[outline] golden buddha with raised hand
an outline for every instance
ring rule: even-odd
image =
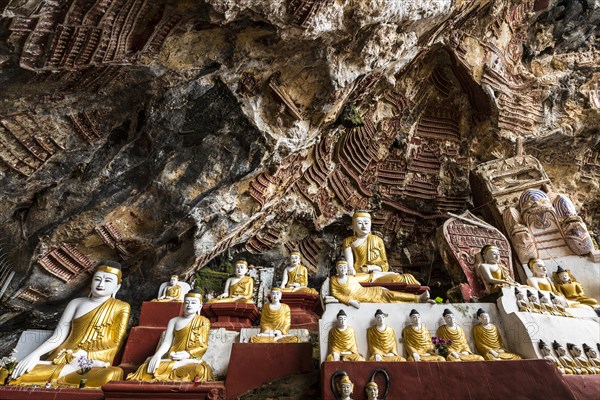
[[[477,312],[477,317],[480,323],[473,327],[473,334],[478,352],[483,355],[485,360],[518,360],[522,359],[519,355],[509,352],[504,345],[498,329],[495,325],[491,323],[489,314],[480,307]]]
[[[337,325],[329,330],[328,343],[329,353],[327,357],[327,361],[365,361],[364,357],[359,353],[354,329],[348,325],[347,316],[344,310],[340,310],[336,315]]]
[[[153,381],[168,381],[191,382],[196,380],[205,381],[213,380],[212,368],[201,359],[208,349],[208,339],[210,328],[210,323],[208,319],[200,315],[202,307],[202,293],[197,288],[187,293],[184,298],[182,315],[171,319],[168,323],[163,339],[154,355],[141,365],[135,373],[129,374],[126,380]]]
[[[262,307],[260,323],[260,333],[250,338],[250,343],[299,343],[298,337],[288,335],[291,324],[291,311],[289,306],[280,302],[282,295],[282,290],[276,287],[271,290],[270,299],[270,303],[266,304]]]
[[[396,337],[394,330],[386,323],[387,314],[383,313],[382,309],[377,309],[374,316],[376,323],[367,329],[367,339],[369,354],[369,361],[394,361],[407,361],[402,357],[400,356],[398,351]]]
[[[598,307],[598,301],[585,295],[583,288],[579,282],[572,276],[570,270],[566,270],[559,266],[557,270],[553,274],[553,279],[557,289],[566,299],[594,307]]]
[[[42,344],[19,362],[12,374],[11,385],[45,385],[48,381],[53,385],[78,388],[81,378],[77,372],[80,368],[78,364],[81,359],[88,359],[93,367],[86,375],[88,387],[99,387],[111,380],[120,380],[124,377],[121,368],[111,366],[114,358],[119,349],[127,329],[130,312],[130,305],[113,297],[121,286],[122,275],[120,263],[104,261],[95,266],[89,296],[71,300],[66,307],[53,334]],[[6,378],[6,370],[0,370],[0,381]],[[48,353],[47,361],[40,361],[41,357]]]
[[[290,254],[290,263],[291,265],[284,270],[281,287],[284,292],[308,293],[318,295],[318,293],[315,289],[307,287],[308,283],[308,270],[305,266],[301,264],[301,255],[299,251],[292,251]]]
[[[481,356],[473,353],[470,348],[466,339],[463,329],[456,323],[454,314],[449,309],[445,309],[443,313],[443,318],[446,323],[438,328],[436,332],[437,336],[446,340],[447,341],[451,340],[452,342],[448,349],[450,354],[447,357],[447,361],[482,361],[485,359]]]
[[[403,329],[402,336],[405,350],[408,355],[408,361],[442,362],[446,360],[442,356],[436,355],[432,340],[427,327],[421,320],[420,314],[414,309],[409,313],[410,324]]]
[[[224,292],[216,298],[208,301],[207,304],[226,302],[250,303],[254,303],[252,298],[254,287],[254,282],[252,278],[246,275],[248,271],[248,262],[242,259],[235,261],[235,276],[227,279],[225,286]]]

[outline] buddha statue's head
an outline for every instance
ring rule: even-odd
[[[537,304],[539,304],[538,297],[533,293],[529,290],[527,290],[527,297],[530,302]]]
[[[353,392],[353,383],[352,383],[347,375],[343,375],[341,379],[339,381],[337,386],[338,388],[339,393],[342,397],[343,398],[348,398]]]
[[[380,327],[382,327],[386,325],[386,319],[388,316],[388,314],[384,313],[381,309],[377,309],[374,316],[376,321],[376,325]]]
[[[519,300],[524,300],[524,296],[522,292],[515,287],[515,295],[518,301]]]
[[[549,346],[542,340],[540,340],[538,344],[538,347],[543,356],[547,356],[551,355],[551,351]]]
[[[336,262],[336,271],[338,276],[343,277],[341,276],[346,276],[348,273],[348,263],[345,259],[341,259]]]
[[[339,328],[344,329],[348,326],[347,319],[347,315],[344,310],[340,310],[337,314],[336,316],[337,322]]]
[[[409,319],[410,319],[412,325],[416,326],[420,325],[421,321],[421,317],[418,311],[414,309],[412,309],[409,315]]]
[[[120,288],[121,286],[122,277],[121,264],[113,261],[102,261],[95,266],[95,271],[92,279],[90,297],[93,298],[100,298],[109,296],[113,297]]]
[[[560,299],[552,294],[551,292],[550,295],[550,299],[551,303],[555,304],[556,305],[560,305]]]
[[[178,275],[172,275],[170,278],[170,285],[172,285],[172,286],[177,284],[179,280],[179,279]]]
[[[584,352],[589,359],[596,359],[598,355],[598,353],[591,347],[584,343],[582,346]]]
[[[357,210],[353,215],[352,219],[353,227],[354,234],[360,237],[365,236],[371,232],[371,218],[370,214],[366,211],[362,210]]]
[[[491,321],[489,314],[484,310],[481,308],[479,308],[476,315],[477,315],[477,319],[479,320],[482,325],[488,325]]]
[[[538,297],[541,304],[548,304],[549,302],[548,298],[541,292],[538,291]]]
[[[447,325],[451,327],[452,326],[454,326],[455,322],[455,317],[453,313],[453,312],[448,309],[445,309],[442,316]]]
[[[235,263],[235,273],[237,277],[241,277],[245,276],[248,270],[248,265],[247,261],[242,259],[238,259]]]
[[[557,276],[560,283],[571,283],[571,279],[569,273],[560,266],[559,265],[556,271]]]
[[[365,387],[365,391],[367,396],[367,400],[377,400],[378,398],[379,392],[377,383],[373,381],[369,381],[366,385]]]
[[[274,286],[271,290],[270,296],[271,298],[271,303],[278,304],[280,301],[282,297],[282,293],[281,288],[275,287]]]
[[[566,353],[566,351],[562,345],[555,340],[554,340],[552,344],[552,346],[555,352],[560,356],[564,356]]]
[[[297,266],[301,264],[301,255],[299,251],[292,251],[290,254],[290,262],[293,267]]]
[[[528,265],[532,272],[534,277],[546,278],[547,274],[547,269],[543,260],[539,259],[535,259],[533,258],[529,260]]]
[[[486,245],[482,247],[481,252],[482,257],[485,263],[490,264],[497,264],[500,260],[500,253],[499,248],[493,245]]]
[[[200,314],[202,307],[202,292],[198,289],[193,289],[185,294],[183,304],[183,315],[188,316],[196,314]]]
[[[571,343],[567,343],[567,349],[568,349],[570,354],[574,357],[578,357],[581,356],[582,352],[581,348],[575,344]]]

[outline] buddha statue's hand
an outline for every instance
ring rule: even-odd
[[[450,355],[452,355],[452,357],[460,360],[460,355],[456,352],[450,352]]]
[[[148,363],[147,372],[149,374],[154,374],[160,363],[161,359],[161,354],[155,354],[155,355],[151,357]]]
[[[27,356],[18,363],[15,368],[12,374],[12,379],[16,379],[32,370],[40,361],[40,356],[33,352]]]
[[[217,296],[217,299],[227,298],[228,296],[228,294],[226,293],[222,293],[221,295]]]
[[[170,357],[174,360],[178,361],[181,360],[188,359],[191,357],[190,353],[184,350],[183,351],[173,352],[170,353]]]
[[[413,358],[415,362],[419,362],[421,359],[419,354],[415,352],[415,353],[412,354]]]
[[[279,330],[274,330],[273,333],[275,337],[279,337],[283,336],[283,333]]]
[[[489,350],[489,352],[493,357],[498,358],[499,355],[497,351],[493,350]]]
[[[236,296],[232,299],[235,301],[243,300],[247,298],[246,297],[241,295],[240,296]]]
[[[351,300],[348,302],[348,306],[349,305],[356,308],[357,309],[361,308],[360,307],[360,302],[356,300]]]
[[[381,355],[380,354],[376,354],[375,357],[375,361],[382,361],[383,359]]]
[[[332,353],[333,357],[333,361],[339,361],[340,359],[340,353],[336,352],[334,352]]]

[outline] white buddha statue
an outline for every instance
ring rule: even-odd
[[[191,289],[188,283],[178,281],[180,280],[178,275],[172,275],[169,281],[163,283],[159,289],[158,295],[156,299],[152,300],[154,302],[179,302],[183,301],[185,294]]]
[[[511,277],[505,266],[501,264],[500,251],[496,246],[490,245],[486,245],[481,250],[481,254],[483,261],[477,266],[476,270],[477,274],[484,284],[486,294],[497,293],[501,287],[517,285],[517,284]]]

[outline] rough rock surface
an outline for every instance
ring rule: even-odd
[[[57,316],[70,298],[86,294],[90,266],[107,257],[124,263],[124,283],[119,295],[137,309],[172,272],[192,279],[196,270],[207,266],[217,269],[239,253],[253,264],[283,269],[289,250],[298,246],[317,283],[340,252],[340,241],[350,234],[350,212],[358,207],[374,210],[374,228],[384,236],[393,269],[409,271],[442,294],[449,284],[435,245],[435,231],[451,213],[473,207],[468,171],[478,163],[511,155],[517,138],[523,139],[525,151],[539,158],[558,190],[570,195],[592,232],[600,230],[600,53],[598,35],[600,8],[593,0],[466,1],[306,0],[129,0],[84,1],[0,0],[0,293],[0,354],[12,348],[21,328],[54,327]]]

